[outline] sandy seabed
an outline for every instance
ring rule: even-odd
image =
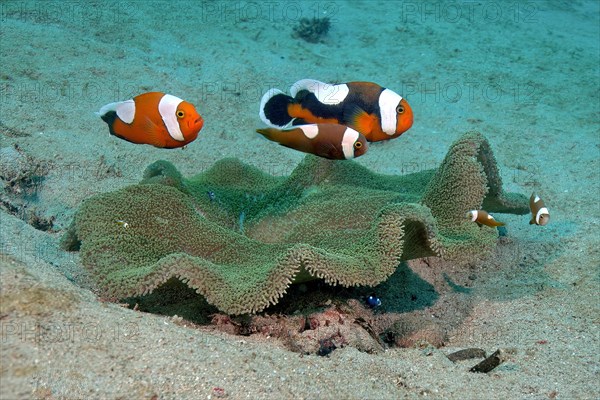
[[[599,164],[599,3],[595,1],[437,2],[378,1],[348,2],[199,2],[115,1],[103,2],[7,1],[0,3],[0,176],[3,190],[0,200],[0,399],[392,399],[411,398],[470,399],[600,399]],[[526,217],[500,215],[508,226],[510,246],[501,247],[496,258],[473,263],[482,272],[472,285],[467,316],[455,319],[453,304],[437,305],[430,318],[453,323],[444,347],[391,348],[372,355],[347,346],[324,357],[289,352],[272,338],[233,336],[187,325],[179,319],[138,312],[99,299],[89,287],[76,283],[82,270],[77,254],[60,251],[58,241],[84,198],[139,182],[144,167],[159,159],[171,160],[186,176],[202,171],[223,157],[233,156],[273,174],[288,174],[303,156],[257,136],[259,96],[270,87],[286,89],[303,77],[331,82],[374,81],[405,95],[415,114],[415,125],[399,139],[374,145],[358,162],[378,172],[399,174],[437,167],[452,142],[465,131],[478,130],[488,138],[498,160],[506,190],[527,194],[538,191],[551,210],[551,223],[547,227],[529,226]],[[109,135],[105,124],[93,114],[104,104],[153,90],[175,94],[195,104],[207,122],[198,139],[184,150],[167,150],[131,144]],[[505,351],[506,361],[486,375],[468,372],[474,360],[452,363],[445,355],[468,347]],[[291,37],[301,16],[331,17],[332,27],[318,44]],[[443,277],[461,273],[444,264],[429,272],[417,261],[408,264],[438,290],[450,290]]]

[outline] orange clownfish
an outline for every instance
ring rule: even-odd
[[[550,218],[548,209],[546,208],[545,204],[541,198],[534,193],[530,196],[530,209],[532,214],[532,218],[528,224],[534,224],[543,226],[548,223]]]
[[[282,130],[273,128],[257,129],[257,131],[268,139],[277,142],[282,145],[302,152],[314,154],[321,157],[340,160],[356,158],[366,153],[368,149],[368,143],[366,139],[363,135],[351,128],[343,125],[333,124],[309,124],[307,125],[301,125],[289,130]]]
[[[182,147],[195,140],[203,126],[203,120],[192,104],[172,95],[156,92],[149,92],[137,96],[129,100],[111,103],[103,106],[97,114],[108,124],[110,134],[130,142],[138,144],[148,144],[161,148],[175,148]]]
[[[467,218],[474,222],[476,222],[479,226],[484,225],[491,227],[506,226],[503,222],[496,221],[490,214],[483,210],[472,210],[467,213]]]
[[[341,84],[329,84],[310,79],[306,79],[296,82],[290,89],[291,97],[277,89],[270,89],[263,95],[260,106],[259,115],[262,121],[270,127],[282,129],[294,125],[299,125],[315,123],[331,123],[349,126],[365,136],[368,141],[373,142],[387,140],[398,137],[412,126],[413,120],[412,110],[406,100],[396,93],[371,82],[352,82]]]

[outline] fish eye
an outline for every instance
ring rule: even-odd
[[[396,108],[396,112],[399,114],[403,114],[405,110],[404,107],[405,106],[399,105]]]
[[[357,141],[357,142],[354,143],[354,147],[355,149],[359,149],[362,148],[362,143]]]
[[[182,110],[177,110],[176,115],[179,118],[183,118],[185,116],[185,112]]]

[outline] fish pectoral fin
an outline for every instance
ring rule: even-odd
[[[161,148],[165,147],[165,143],[163,131],[160,127],[153,122],[150,118],[146,118],[144,125],[144,132],[147,138],[147,143],[157,147]]]
[[[315,147],[315,154],[325,158],[332,159],[337,159],[344,158],[338,148],[334,144],[330,143],[321,143]]]
[[[368,135],[372,131],[374,123],[376,123],[376,117],[368,113],[358,106],[353,106],[348,113],[348,120],[351,127],[364,135]]]

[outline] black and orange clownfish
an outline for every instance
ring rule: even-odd
[[[467,218],[476,223],[480,226],[485,225],[491,227],[496,227],[505,226],[505,223],[496,221],[494,217],[485,211],[483,210],[472,210],[467,213]]]
[[[363,135],[351,128],[343,125],[333,124],[309,124],[307,125],[301,125],[289,130],[283,130],[272,128],[257,129],[257,132],[272,141],[277,142],[282,145],[299,151],[316,155],[324,158],[340,160],[356,158],[366,153],[368,149],[368,143],[366,139]]]
[[[138,144],[148,144],[161,148],[175,148],[182,147],[195,140],[203,126],[204,121],[192,104],[172,95],[156,92],[149,92],[137,96],[129,100],[111,103],[103,106],[97,114],[108,124],[110,134],[130,142]]]
[[[407,101],[391,90],[370,82],[352,82],[341,84],[329,84],[310,79],[305,79],[297,82],[291,87],[289,96],[277,89],[270,89],[263,95],[260,106],[259,116],[264,123],[273,128],[287,128],[291,125],[300,125],[314,123],[334,123],[348,126],[362,134],[371,142],[383,141],[398,137],[412,126],[413,120],[412,110]]]
[[[550,217],[549,212],[544,202],[540,197],[533,193],[530,198],[530,209],[532,214],[532,218],[528,224],[534,224],[542,226],[546,225],[549,221]]]

